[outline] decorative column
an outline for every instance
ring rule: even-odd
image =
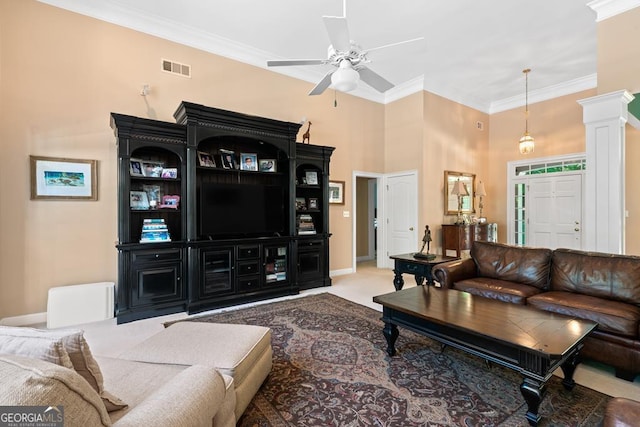
[[[633,96],[624,90],[577,101],[583,106],[583,119],[586,129],[586,173],[584,213],[582,228],[584,240],[584,250],[623,254],[625,250],[625,128],[628,115],[627,104],[633,100]]]

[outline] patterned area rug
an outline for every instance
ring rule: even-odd
[[[271,327],[274,352],[274,363],[272,371],[238,423],[239,426],[407,426],[529,426],[525,418],[526,405],[518,388],[523,379],[515,372],[499,366],[488,367],[483,360],[451,348],[441,351],[438,343],[402,328],[396,346],[398,354],[392,358],[387,355],[380,312],[330,294],[325,293],[205,316],[192,320],[201,322],[242,323]],[[548,383],[547,394],[540,408],[541,426],[597,426],[602,419],[608,396],[578,385],[570,393],[562,387],[560,379],[554,376]]]

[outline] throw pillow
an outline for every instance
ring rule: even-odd
[[[99,394],[103,401],[108,412],[124,409],[128,405],[120,399],[105,390],[103,386],[103,377],[97,361],[93,357],[88,344],[83,335],[83,331],[78,329],[65,329],[43,330],[21,327],[0,327],[0,343],[4,333],[13,337],[20,336],[24,337],[25,341],[32,339],[57,341],[61,343],[64,351],[68,354],[69,368],[73,369],[88,382],[93,389]]]
[[[54,337],[39,335],[25,334],[20,328],[4,327],[0,326],[0,353],[9,354],[20,355],[42,360],[71,369],[73,369],[73,365],[61,339]]]

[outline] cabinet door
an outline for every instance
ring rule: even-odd
[[[311,240],[307,241],[300,241],[298,244],[298,277],[299,285],[304,288],[307,287],[305,283],[315,281],[323,278],[325,268],[324,247],[324,242],[321,240]]]
[[[270,286],[278,286],[284,284],[288,281],[288,246],[284,243],[280,245],[268,246],[264,246],[264,263],[265,285]]]
[[[156,305],[165,303],[182,302],[185,298],[185,292],[182,277],[183,264],[180,248],[154,251],[137,251],[132,253],[131,286],[130,291],[131,307],[135,308],[150,305]]]
[[[221,248],[219,249],[210,249],[201,251],[200,268],[199,298],[205,298],[211,296],[230,293],[234,292],[234,269],[233,248]]]

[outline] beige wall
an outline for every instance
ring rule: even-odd
[[[631,94],[640,93],[640,36],[640,8],[635,8],[623,14],[598,22],[598,94],[604,94],[621,90],[628,90]],[[640,131],[627,124],[626,129],[626,163],[625,167],[626,177],[626,208],[629,213],[626,223],[625,239],[626,247],[626,253],[640,255],[640,198],[638,197],[637,184],[640,180],[640,169],[636,163],[640,156]]]
[[[47,290],[53,286],[117,279],[116,157],[115,139],[109,125],[110,111],[174,122],[172,114],[182,100],[297,123],[303,116],[312,121],[311,143],[336,147],[331,164],[331,179],[346,181],[344,205],[330,205],[331,271],[350,270],[352,257],[352,218],[343,217],[343,211],[353,211],[353,170],[380,173],[417,170],[419,179],[419,225],[429,224],[433,232],[433,248],[440,249],[440,224],[453,220],[444,215],[443,170],[475,173],[487,184],[486,216],[500,224],[500,240],[504,242],[506,162],[523,158],[516,150],[524,119],[519,109],[490,116],[427,92],[417,93],[385,106],[338,92],[338,107],[333,107],[334,91],[315,97],[306,96],[312,84],[45,5],[33,0],[0,0],[0,141],[3,164],[0,175],[0,318],[46,311]],[[99,202],[29,201],[29,154],[99,160]],[[537,143],[535,157],[584,151],[584,135],[581,110],[575,100],[595,95],[595,90],[531,105],[531,129]],[[625,88],[638,91],[638,47],[633,45],[640,30],[629,22],[638,20],[638,10],[599,23],[599,72],[604,92]],[[640,203],[633,200],[632,185],[628,184],[629,228],[626,241],[640,254],[631,234],[638,235]],[[160,57],[192,65],[193,74],[191,80],[160,72]],[[628,130],[629,139],[639,143],[627,145],[628,158],[638,158],[640,138],[637,131]],[[612,55],[614,64],[602,63],[611,50],[616,51],[621,40],[629,46],[624,55]],[[629,166],[627,182],[637,182],[640,171]],[[146,98],[139,95],[142,84],[150,84],[151,92]],[[628,27],[630,32],[621,38],[614,33]],[[477,130],[476,121],[483,121],[484,130]]]
[[[507,162],[585,152],[585,129],[582,119],[582,108],[576,101],[596,95],[593,89],[529,105],[529,131],[535,139],[535,150],[533,154],[523,155],[519,153],[518,142],[524,131],[525,121],[524,108],[514,109],[492,115],[487,164],[487,176],[485,182],[487,195],[484,199],[484,212],[489,221],[498,223],[498,240],[507,243],[506,229],[507,207]]]

